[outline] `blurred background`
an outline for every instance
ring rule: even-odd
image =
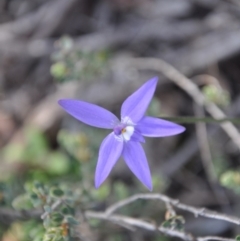
[[[164,76],[150,68],[145,71],[131,65],[136,57],[163,59],[188,77],[201,89],[208,101],[213,103],[223,110],[228,117],[235,118],[234,123],[239,128],[240,102],[240,0],[21,0],[1,0],[0,5],[0,239],[4,241],[77,240],[142,241],[146,240],[161,241],[178,239],[142,230],[132,231],[113,223],[96,220],[87,221],[80,215],[82,210],[103,210],[112,203],[137,193],[147,191],[128,169],[122,159],[117,163],[110,176],[98,191],[94,188],[93,181],[99,145],[107,132],[84,125],[69,116],[58,106],[57,101],[62,98],[74,98],[92,102],[110,110],[119,116],[120,107],[125,98],[147,80],[154,76],[159,76],[159,82],[155,96],[148,110],[148,114],[159,117],[166,117],[185,126],[186,130],[183,134],[166,138],[148,139],[144,146],[152,173],[154,192],[163,193],[177,199],[186,204],[213,209],[217,211],[240,216],[240,168],[239,149],[222,130],[217,122],[207,120],[208,116],[185,92]],[[177,215],[182,215],[185,221],[180,220],[180,227],[198,236],[215,235],[233,238],[240,232],[239,228],[226,222],[197,218],[190,214],[177,210]],[[122,210],[121,214],[153,220],[160,224],[164,222],[166,209],[163,203],[152,201],[139,201]],[[52,214],[42,221],[34,214],[24,218],[1,210],[43,210]],[[69,197],[60,210],[51,212],[51,204],[63,197]],[[204,118],[202,122],[196,121],[192,117]],[[62,225],[68,223],[68,228]]]

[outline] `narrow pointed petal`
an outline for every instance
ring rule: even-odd
[[[143,184],[151,191],[152,189],[152,185],[151,176],[150,172],[145,153],[140,143],[136,142],[132,142],[130,141],[126,143],[125,143],[123,151],[123,157],[126,163],[130,169]]]
[[[175,135],[183,132],[184,130],[185,132],[185,127],[182,126],[162,119],[150,117],[146,116],[139,121],[136,127],[136,128],[143,136],[154,137],[162,137]]]
[[[107,110],[99,106],[89,103],[83,101],[68,99],[62,99],[64,100],[59,100],[59,104],[64,110],[77,119],[86,124],[96,127],[108,129],[112,129],[115,124],[119,122],[118,118],[113,114]]]
[[[107,177],[122,153],[123,147],[123,142],[118,140],[114,137],[114,133],[110,133],[103,141],[100,147],[97,165],[95,175],[95,187],[98,188],[104,181]]]
[[[143,116],[152,98],[155,91],[158,79],[157,77],[151,79],[144,84],[136,91],[125,100],[121,108],[121,118],[124,119],[125,117],[129,117],[134,123],[137,123]]]

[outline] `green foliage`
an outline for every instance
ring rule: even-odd
[[[229,162],[225,159],[227,158],[223,156],[218,154],[219,153],[213,153],[213,159],[212,159],[214,166],[214,172],[217,177],[220,177],[227,169],[228,171],[229,166]]]
[[[63,235],[65,231],[66,230],[62,227],[55,227],[47,229],[47,232],[44,234],[43,241],[64,241],[69,239],[66,239],[65,235]]]
[[[64,193],[61,189],[57,188],[53,187],[55,188],[51,188],[50,191],[50,195],[53,197],[59,198],[63,197]]]
[[[81,162],[88,162],[91,158],[93,155],[92,151],[89,146],[89,140],[87,136],[84,132],[75,133],[71,133],[71,132],[65,130],[61,130],[58,135],[58,140],[61,145],[66,149],[68,153],[72,155],[73,157]]]
[[[184,229],[185,220],[184,219],[182,216],[173,216],[171,217],[162,223],[162,225],[165,229],[166,228],[179,231],[183,231]]]
[[[128,191],[127,186],[120,182],[116,182],[115,184],[114,182],[114,195],[118,201],[119,200],[120,200],[128,197],[129,195],[129,189]]]
[[[240,171],[238,170],[227,170],[226,172],[221,175],[220,182],[222,185],[228,188],[233,190],[235,193],[240,194]]]
[[[31,200],[30,200],[28,195],[27,194],[23,194],[18,196],[12,201],[12,206],[17,210],[24,210],[31,209],[33,206]],[[33,199],[34,199],[34,197],[30,197]],[[37,206],[39,206],[38,204]]]
[[[172,239],[170,238],[166,236],[167,237],[163,236],[157,236],[152,240],[157,241],[168,241]]]
[[[24,132],[24,139],[20,142],[8,145],[0,152],[1,157],[7,165],[11,165],[14,167],[21,167],[21,169],[31,180],[31,176],[38,179],[46,180],[49,176],[54,175],[52,176],[62,175],[66,174],[69,170],[70,164],[67,156],[60,150],[54,151],[50,149],[49,144],[44,134],[39,131],[35,128],[29,127]],[[9,178],[14,176],[15,172],[20,173],[13,168],[9,172],[5,172],[2,168],[0,171],[0,180],[5,180]]]
[[[13,203],[17,203],[20,198],[19,197],[24,197],[25,201],[29,200],[34,207],[43,207],[45,212],[43,216],[43,225],[46,231],[42,233],[43,240],[69,240],[74,233],[74,227],[80,223],[75,219],[76,201],[80,199],[79,195],[76,195],[77,192],[69,192],[69,189],[64,185],[55,185],[51,186],[35,181],[37,182],[29,183],[25,186],[26,193],[20,196],[15,199]]]
[[[69,171],[70,165],[68,158],[65,154],[60,151],[53,151],[49,153],[48,152],[47,161],[45,164],[45,167],[50,175],[58,175],[60,176],[65,174]]]
[[[168,180],[162,176],[154,174],[152,176],[153,190],[157,192],[162,192],[167,188],[170,183],[169,184],[169,180]]]
[[[50,221],[49,226],[53,227],[57,227],[61,226],[62,223],[64,219],[64,216],[59,212],[52,212],[50,215]]]
[[[240,235],[237,235],[235,239],[236,241],[240,241]]]
[[[98,189],[93,189],[91,193],[92,194],[92,198],[96,200],[103,201],[107,199],[109,197],[110,193],[110,187],[111,189],[109,182],[105,182],[105,185],[103,185]]]
[[[0,183],[0,205],[7,206],[11,206],[18,210],[30,210],[35,209],[44,211],[43,219],[38,222],[34,222],[35,226],[29,222],[19,222],[8,229],[15,234],[19,241],[62,240],[73,240],[76,230],[81,223],[77,218],[76,214],[82,209],[91,209],[103,205],[107,205],[111,203],[127,197],[131,194],[146,190],[136,180],[137,185],[133,185],[129,186],[121,181],[112,181],[109,178],[99,189],[95,189],[93,179],[98,155],[99,145],[106,135],[106,131],[96,130],[84,126],[78,133],[65,130],[61,130],[57,137],[60,147],[53,150],[50,145],[45,135],[36,129],[32,128],[25,129],[24,138],[14,146],[6,146],[0,154],[4,161],[11,165],[17,165],[22,168],[12,169],[8,174],[8,178],[0,176],[5,182]],[[122,210],[127,215],[138,215],[138,210],[142,210],[144,216],[151,214],[152,206],[143,201],[128,206]],[[157,191],[163,190],[165,181],[158,183],[159,177],[153,178],[154,189]],[[101,221],[91,220],[91,224],[98,229],[103,225]],[[13,195],[9,192],[14,187]],[[122,240],[122,235],[118,234],[117,236]],[[5,229],[4,236],[9,233]],[[17,154],[13,153],[17,149]]]
[[[106,131],[98,130],[84,126],[78,133],[74,132],[75,133],[65,130],[61,130],[58,134],[57,138],[59,143],[63,149],[65,149],[72,159],[74,160],[71,170],[72,173],[76,173],[78,180],[82,180],[82,186],[89,186],[93,187],[93,179],[95,171],[96,164],[98,156],[99,146],[102,141],[106,135]]]
[[[50,71],[53,77],[60,82],[64,82],[74,80],[90,79],[95,76],[99,76],[103,75],[106,71],[109,58],[109,53],[106,51],[86,52],[88,51],[79,51],[74,48],[74,43],[70,37],[65,36],[60,39],[57,44],[58,50],[52,57],[54,63],[51,67]]]
[[[7,198],[7,187],[5,183],[1,182],[0,183],[0,206],[6,204]]]
[[[53,77],[55,77],[57,79],[61,79],[65,77],[67,75],[68,71],[66,64],[63,62],[56,62],[56,63],[52,65],[50,71]]]
[[[21,222],[13,222],[9,228],[8,232],[5,232],[4,236],[4,240],[10,240],[29,241],[41,241],[43,240],[43,236],[45,231],[44,228],[41,223],[33,220],[29,221]]]
[[[230,93],[225,90],[221,88],[216,86],[216,85],[211,84],[203,87],[203,93],[209,102],[212,102],[216,104],[224,107],[229,105],[230,103]]]

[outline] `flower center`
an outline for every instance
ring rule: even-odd
[[[134,127],[129,125],[129,126],[125,124],[121,124],[117,126],[115,126],[113,130],[116,137],[120,140],[129,141],[134,132]]]

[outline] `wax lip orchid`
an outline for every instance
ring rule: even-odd
[[[142,183],[150,190],[152,190],[151,176],[146,156],[140,142],[145,142],[144,137],[160,137],[176,135],[184,131],[186,129],[179,125],[162,119],[145,116],[146,110],[154,94],[157,84],[158,79],[156,76],[145,83],[124,101],[121,108],[121,121],[112,113],[105,109],[99,106],[79,100],[65,99],[59,100],[59,104],[64,110],[77,119],[84,123],[95,127],[113,130],[103,141],[100,147],[95,175],[95,185],[97,189],[104,181],[107,177],[121,155],[129,168]]]

